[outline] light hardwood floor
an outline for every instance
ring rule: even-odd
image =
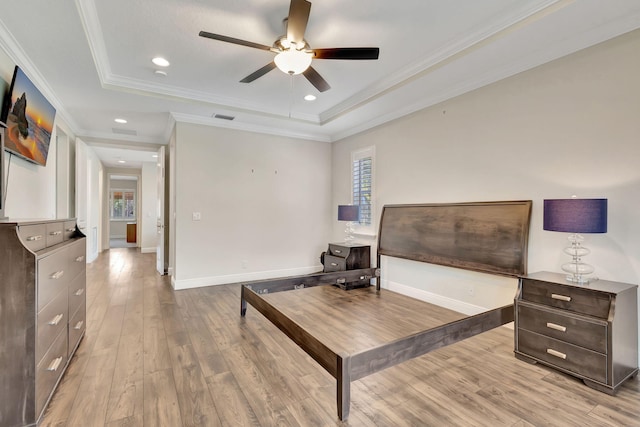
[[[155,254],[142,254],[134,247],[106,251],[87,267],[87,332],[41,422],[41,426],[145,426],[150,427],[207,426],[539,426],[640,426],[640,383],[637,377],[624,385],[615,397],[592,390],[572,378],[545,368],[516,360],[513,354],[513,330],[503,327],[436,351],[352,383],[350,419],[344,424],[337,419],[335,401],[335,380],[277,329],[250,306],[245,319],[239,316],[239,285],[228,285],[173,292],[168,279],[155,273]]]

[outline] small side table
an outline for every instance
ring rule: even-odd
[[[331,272],[351,270],[370,268],[370,246],[356,243],[330,243],[327,251],[323,258],[324,272]],[[341,288],[347,290],[356,288],[369,286],[371,282],[367,279],[345,283],[340,285]]]

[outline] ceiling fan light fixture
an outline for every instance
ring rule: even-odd
[[[275,56],[274,61],[277,67],[286,74],[295,75],[302,73],[309,67],[312,61],[312,54],[303,50],[289,49],[279,53]]]

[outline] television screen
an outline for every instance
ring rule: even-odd
[[[32,162],[45,166],[47,158],[56,110],[33,84],[20,68],[16,65],[8,97],[5,103],[1,120],[6,123],[5,136],[5,149]]]

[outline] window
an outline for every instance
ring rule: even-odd
[[[111,219],[135,219],[135,207],[136,203],[135,196],[135,190],[129,190],[115,189],[111,191],[110,198],[111,206],[110,213]]]
[[[359,225],[362,227],[371,227],[373,220],[373,211],[372,207],[373,199],[373,175],[374,151],[374,147],[370,147],[352,153],[352,204],[360,206],[360,216]]]

